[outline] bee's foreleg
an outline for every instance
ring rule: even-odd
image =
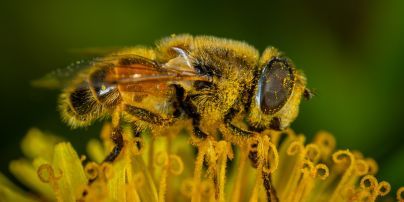
[[[236,126],[232,123],[233,118],[235,117],[238,112],[238,110],[231,108],[226,114],[224,117],[224,123],[221,128],[220,127],[222,133],[226,136],[225,138],[231,142],[237,145],[239,145],[246,142],[244,141],[251,137],[254,136],[254,133],[249,131],[244,130]]]
[[[221,127],[221,131],[224,135],[225,133],[225,138],[234,144],[238,145],[247,143],[251,143],[248,139],[248,138],[252,138],[255,134],[255,133],[248,131],[242,129],[236,126],[232,123],[233,118],[235,117],[238,111],[236,109],[232,108],[231,108],[224,118],[224,125],[225,126]],[[255,167],[258,163],[258,155],[256,150],[253,150],[249,152],[249,157]],[[258,144],[254,143],[252,143],[252,144],[248,146],[252,148],[257,147]]]
[[[267,199],[268,202],[275,201],[273,202],[278,202],[279,200],[277,196],[277,194],[273,186],[272,185],[271,174],[266,172],[262,172],[263,183],[266,191]]]
[[[224,123],[220,129],[221,132],[225,135],[225,139],[226,139],[234,144],[239,145],[247,143],[251,143],[248,139],[254,137],[255,133],[241,129],[233,124],[232,121],[238,112],[238,110],[231,108],[227,113],[224,118]],[[258,160],[258,156],[256,150],[252,150],[254,151],[250,151],[249,156],[253,164],[253,165],[257,165]],[[252,143],[253,144],[248,146],[252,148],[257,147],[257,144],[253,143]]]
[[[235,108],[231,108],[224,118],[224,125],[221,129],[222,133],[226,134],[226,138],[230,141],[235,144],[240,144],[248,142],[250,143],[249,148],[256,148],[258,145],[258,143],[247,141],[248,139],[254,137],[255,133],[241,129],[233,124],[232,121],[238,112]],[[275,190],[272,185],[271,177],[272,176],[268,173],[263,172],[262,174],[264,187],[265,187],[268,201],[279,201]],[[257,149],[252,149],[249,153],[249,157],[254,167],[258,167],[258,154]]]

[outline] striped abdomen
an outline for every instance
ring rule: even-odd
[[[76,85],[72,85],[73,87],[66,89],[60,98],[60,108],[63,119],[73,127],[89,125],[92,121],[105,115],[105,113],[109,111],[120,102],[120,95],[117,88],[117,84],[109,82],[105,79],[112,73],[113,69],[111,66],[105,66],[96,69],[89,74],[82,76],[83,80],[78,80]]]

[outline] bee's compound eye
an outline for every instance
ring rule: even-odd
[[[257,100],[261,110],[265,114],[273,114],[282,108],[283,105],[285,104],[292,92],[293,87],[294,83],[294,78],[293,71],[286,59],[273,58],[263,69],[262,74],[259,80],[259,88]]]

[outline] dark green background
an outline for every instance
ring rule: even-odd
[[[326,2],[322,0],[270,2],[262,3],[245,1],[241,4],[234,1],[223,2],[209,1],[196,2],[186,1],[64,1],[16,1],[2,2],[0,10],[1,22],[0,34],[1,44],[0,64],[1,68],[0,87],[1,129],[0,158],[1,172],[6,172],[9,160],[21,157],[19,142],[29,128],[35,126],[45,130],[65,135],[80,151],[84,152],[84,144],[89,138],[97,136],[99,125],[71,132],[60,120],[56,108],[57,91],[49,91],[30,87],[30,81],[40,77],[55,69],[64,67],[70,63],[84,57],[73,50],[92,48],[102,48],[121,47],[140,44],[153,45],[154,41],[174,33],[206,34],[246,41],[262,50],[269,45],[277,47],[286,53],[306,73],[310,87],[316,89],[318,96],[307,102],[303,102],[300,115],[292,127],[310,137],[321,128],[327,130],[335,135],[339,148],[348,148],[362,151],[365,155],[374,157],[380,164],[379,178],[392,182],[394,190],[399,186],[404,184],[404,146],[403,142],[404,90],[404,1],[398,0],[371,1],[361,0],[342,0]]]

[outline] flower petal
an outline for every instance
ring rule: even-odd
[[[60,193],[62,197],[65,201],[76,201],[76,197],[78,193],[79,189],[87,184],[87,178],[86,178],[82,164],[76,152],[72,147],[70,143],[58,143],[55,148],[53,160],[53,167],[56,173],[61,172],[62,177],[58,180],[58,184],[60,188]]]
[[[55,145],[62,140],[60,137],[55,136],[43,133],[43,132],[36,128],[33,128],[29,130],[27,134],[22,141],[21,146],[23,152],[25,156],[31,159],[33,159],[40,156],[40,157],[44,158],[49,161],[51,160]]]
[[[15,185],[10,181],[1,173],[0,174],[0,197],[1,201],[9,201],[28,202],[36,202],[40,200],[36,199],[32,196],[24,192]]]

